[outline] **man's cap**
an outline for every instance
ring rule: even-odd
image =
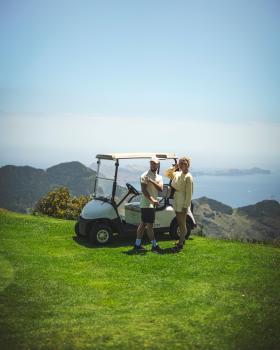
[[[156,157],[156,156],[152,156],[154,157],[151,157],[150,162],[155,162],[153,163],[159,164],[160,162],[159,158]]]

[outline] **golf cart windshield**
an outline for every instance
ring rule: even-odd
[[[116,162],[111,160],[100,159],[96,167],[97,172],[95,190],[94,194],[96,198],[103,198],[112,199],[113,193],[114,184],[116,167]],[[132,173],[133,178],[130,170],[124,170],[122,167],[118,168],[118,177],[116,180],[116,184],[114,200],[117,205],[119,202],[128,191],[126,184],[127,182],[132,183],[140,192],[140,187],[139,176],[144,171],[140,170]]]
[[[97,166],[97,172],[95,190],[95,196],[98,197],[106,198],[111,199],[112,197],[113,186],[114,182],[115,168],[115,162],[109,161],[111,160],[107,160],[101,159],[103,160],[99,160],[99,166]]]
[[[140,179],[140,175],[149,168],[149,161],[153,154],[151,153],[123,153],[121,154],[115,154],[97,155],[96,158],[98,159],[96,169],[97,173],[96,178],[94,194],[95,198],[105,198],[113,201],[116,205],[125,204],[124,200],[129,200],[128,193],[128,188],[130,188],[129,193],[135,196],[135,191],[136,189],[136,193],[141,192]],[[162,171],[176,161],[176,154],[157,154],[158,158],[161,159],[161,171]],[[135,190],[131,193],[131,187]],[[166,162],[163,160],[169,160]]]

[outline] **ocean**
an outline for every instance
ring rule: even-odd
[[[253,204],[266,199],[274,199],[280,202],[280,171],[276,171],[269,174],[261,174],[237,176],[198,176],[194,177],[194,194],[193,198],[198,198],[204,196],[214,199],[235,208],[248,205]]]
[[[205,196],[226,204],[234,208],[254,204],[266,199],[273,199],[280,202],[280,169],[272,171],[270,174],[234,175],[235,176],[200,175],[194,176],[194,192],[193,199]],[[123,177],[123,181],[120,185],[125,186],[126,181],[130,183],[140,190],[140,178],[141,170],[137,173],[133,172],[132,176],[128,177],[126,172]],[[164,176],[164,183],[168,183],[168,179]],[[161,174],[164,174],[164,169],[161,169]]]

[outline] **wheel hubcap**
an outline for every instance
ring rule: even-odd
[[[97,240],[99,243],[103,243],[107,242],[109,238],[109,234],[107,230],[103,229],[101,231],[100,229],[97,233]]]

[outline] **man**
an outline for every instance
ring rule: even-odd
[[[140,204],[141,212],[141,222],[137,230],[137,238],[134,247],[134,251],[145,251],[145,247],[141,246],[141,241],[146,227],[148,237],[152,243],[152,247],[151,251],[157,253],[163,252],[156,242],[153,227],[154,222],[155,218],[155,208],[158,204],[157,195],[158,197],[158,191],[162,191],[163,187],[163,181],[162,177],[157,173],[159,166],[159,159],[156,157],[152,157],[150,161],[150,169],[142,174],[140,179],[141,183],[141,188],[142,192]]]

